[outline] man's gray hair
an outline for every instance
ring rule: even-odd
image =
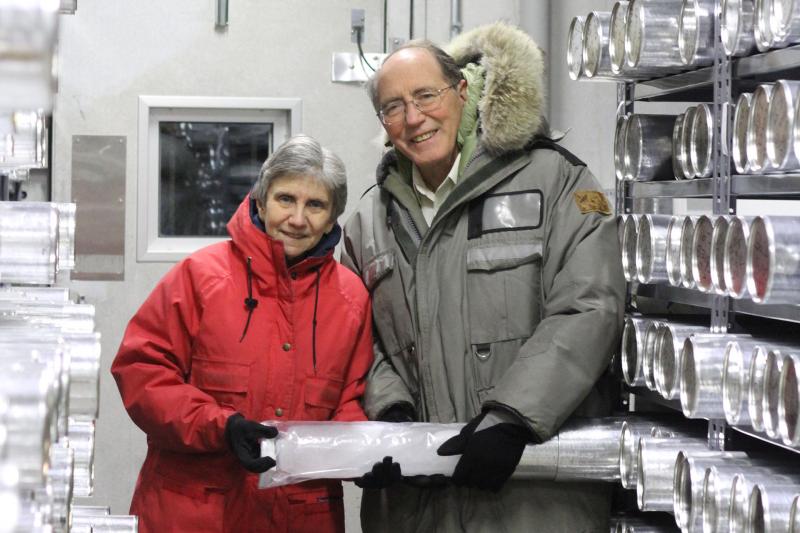
[[[307,135],[300,134],[290,138],[270,155],[263,165],[259,174],[259,178],[252,191],[252,197],[262,203],[266,203],[268,190],[273,180],[286,176],[312,176],[324,185],[331,195],[332,203],[331,220],[335,220],[344,212],[347,198],[347,182],[345,165],[337,155],[320,145],[318,141]]]
[[[450,85],[454,85],[463,79],[461,69],[454,59],[442,49],[427,39],[416,39],[403,44],[388,55],[383,62],[384,64],[391,56],[404,49],[415,48],[426,50],[431,53],[441,68],[444,78]],[[378,91],[377,87],[381,70],[379,69],[366,83],[366,88],[371,101],[376,112],[379,111],[380,105]]]

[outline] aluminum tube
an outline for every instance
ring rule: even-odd
[[[778,411],[780,436],[786,445],[800,447],[800,351],[784,356],[780,379],[779,394],[780,399]]]
[[[686,113],[682,113],[677,116],[673,129],[672,140],[672,162],[673,174],[675,178],[680,180],[685,178],[683,169],[687,167],[687,155],[683,148],[682,137],[683,139],[683,127],[686,117]]]
[[[667,247],[667,230],[672,217],[668,215],[659,215],[645,214],[640,217],[638,227],[637,237],[636,260],[637,280],[642,283],[649,283],[667,281],[666,251]]]
[[[59,2],[37,0],[39,1],[16,1],[0,3],[0,49],[3,53],[0,57],[0,110],[27,109],[42,109],[47,112],[52,108],[56,86],[54,63],[58,31],[58,16]]]
[[[743,452],[729,452],[714,450],[708,450],[701,452],[679,452],[675,463],[673,485],[673,509],[676,521],[682,532],[702,532],[702,513],[704,481],[707,468],[713,465],[723,465],[728,464],[733,460],[748,460],[748,455]]]
[[[792,503],[796,494],[800,493],[800,482],[788,485],[774,484],[767,482],[755,484],[750,494],[747,531],[762,532],[784,532],[788,530]]]
[[[633,518],[629,517],[625,517],[623,521],[617,526],[616,532],[621,533],[678,533],[680,530],[671,518],[659,515],[653,515],[645,513],[638,517]]]
[[[637,483],[637,501],[639,509],[645,511],[660,511],[673,512],[674,508],[673,500],[674,468],[679,451],[694,452],[708,451],[706,440],[697,438],[663,439],[648,437],[641,437],[637,461],[638,476]]]
[[[787,44],[791,44],[800,41],[800,6],[793,0],[773,0],[772,5],[772,31],[776,41]]]
[[[629,119],[625,134],[624,178],[629,180],[642,181],[669,180],[673,179],[672,164],[672,133],[676,119],[676,115],[655,115],[633,114]]]
[[[800,162],[795,151],[794,132],[796,130],[795,119],[800,81],[778,80],[774,86],[768,110],[766,137],[766,149],[770,167],[780,171],[790,171],[800,168]]]
[[[766,148],[766,135],[770,100],[774,89],[774,84],[761,84],[755,89],[751,102],[747,130],[747,145],[746,150],[749,166],[752,173],[764,173],[772,170]]]
[[[5,283],[52,285],[55,281],[58,232],[58,213],[55,207],[48,203],[8,202],[0,202],[0,280]]]
[[[73,270],[75,265],[75,242],[76,204],[72,203],[54,203],[58,213],[58,234],[59,236],[57,246],[57,271]]]
[[[715,216],[713,223],[711,244],[710,261],[711,292],[721,295],[728,294],[724,280],[724,264],[725,240],[729,224],[729,218],[726,216]]]
[[[800,244],[800,217],[765,217],[755,217],[751,226],[747,254],[747,286],[754,303],[784,303],[795,304],[800,303]]]
[[[780,43],[776,41],[772,31],[771,15],[772,7],[772,0],[754,0],[754,22],[753,31],[755,43],[759,51],[765,51],[773,47],[780,46]]]
[[[50,507],[51,523],[56,526],[55,531],[68,531],[72,498],[73,456],[73,452],[64,441],[52,446],[50,452],[50,467],[48,471],[46,484],[35,492],[35,500]]]
[[[713,25],[716,0],[683,0],[679,18],[678,47],[681,60],[685,65],[696,66],[703,66],[710,65],[713,61]]]
[[[762,497],[764,492],[773,492],[777,489],[797,489],[800,481],[796,473],[787,476],[779,469],[757,469],[753,471],[749,470],[734,475],[731,485],[731,504],[729,516],[731,532],[741,533],[755,531],[771,532],[776,531],[784,532],[788,529],[787,525],[791,500],[786,508],[783,527],[776,529],[769,527],[762,529],[753,529],[754,524],[753,519],[757,522],[759,511],[755,506],[751,506],[751,498],[754,489],[758,486]]]
[[[681,355],[680,396],[682,409],[685,416],[689,418],[696,418],[719,419],[724,418],[725,414],[722,396],[722,387],[723,367],[726,351],[730,342],[742,338],[742,336],[725,334],[707,334],[688,337],[684,342]],[[749,335],[743,338],[750,339]]]
[[[625,136],[630,115],[619,115],[617,119],[614,138],[614,152],[613,156],[614,162],[614,167],[616,179],[621,180],[625,178],[624,170],[625,152]]]
[[[642,358],[644,350],[644,344],[646,328],[652,322],[648,318],[627,316],[625,320],[622,335],[621,350],[621,366],[623,379],[628,385],[635,386],[641,386],[645,384],[644,377],[642,371]]]
[[[577,80],[581,78],[583,74],[582,62],[583,50],[583,34],[585,17],[581,16],[575,16],[571,21],[568,32],[567,51],[567,64],[569,76],[572,80]]]
[[[723,47],[727,55],[736,57],[750,55],[756,48],[753,30],[754,20],[754,0],[722,0],[721,7],[722,19],[721,32]]]
[[[74,452],[73,494],[77,497],[90,497],[93,492],[95,429],[95,419],[88,417],[69,417],[68,434],[69,444]]]
[[[691,153],[692,146],[691,141],[691,137],[697,112],[697,106],[692,106],[687,108],[684,114],[684,120],[681,133],[681,148],[679,162],[682,166],[683,179],[693,179],[696,175],[696,170],[692,164]]]
[[[627,65],[634,68],[658,69],[664,74],[676,72],[684,68],[678,48],[678,33],[680,10],[680,3],[676,0],[631,0],[628,11],[625,44],[625,52]]]
[[[698,217],[688,215],[684,217],[680,227],[680,267],[681,286],[688,288],[694,288],[696,283],[692,275],[692,254],[695,225]]]
[[[690,137],[690,145],[689,156],[695,177],[710,177],[713,171],[713,160],[712,155],[714,127],[713,126],[713,116],[710,104],[703,103],[696,106],[696,111],[692,125]]]
[[[788,533],[800,533],[800,495],[797,495],[793,500],[792,505],[790,511],[790,520],[789,529]]]
[[[750,218],[735,216],[730,221],[725,241],[724,270],[724,278],[729,296],[738,299],[743,298],[747,292],[747,276],[748,238],[750,231]]]
[[[644,351],[642,359],[642,372],[647,388],[656,391],[655,374],[655,359],[658,347],[657,346],[659,335],[659,331],[666,323],[658,321],[653,321],[645,328],[644,347]]]
[[[785,474],[785,469],[779,465],[767,463],[760,460],[744,459],[732,459],[720,464],[712,464],[707,467],[703,483],[702,515],[703,519],[703,533],[727,533],[731,530],[730,524],[731,501],[733,480],[735,476],[747,474],[751,475],[762,474],[770,475]]]
[[[681,358],[683,345],[687,338],[696,334],[709,334],[708,327],[673,323],[666,323],[659,331],[656,342],[655,363],[655,382],[657,391],[666,399],[677,399],[680,395],[680,385],[679,378],[682,365]]]
[[[691,262],[692,278],[695,282],[696,288],[702,292],[712,292],[712,277],[711,266],[712,244],[714,226],[710,217],[703,215],[698,218],[694,226],[694,229],[691,248]]]
[[[681,227],[683,223],[684,216],[673,216],[668,224],[667,233],[666,258],[667,277],[670,285],[677,286],[681,285],[680,255],[681,237]]]
[[[70,365],[69,372],[70,378],[68,416],[78,416],[82,415],[97,418],[99,411],[99,376],[101,349],[99,333],[83,334],[76,334],[69,333],[63,334],[70,356]]]
[[[750,172],[750,168],[747,153],[747,130],[750,113],[750,109],[753,95],[752,93],[742,93],[737,99],[734,116],[732,142],[732,158],[736,172],[740,174],[746,174]]]
[[[611,62],[608,49],[611,12],[604,12],[593,11],[587,14],[584,25],[582,51],[583,74],[590,79],[616,78],[611,68]]]
[[[747,339],[739,338],[728,343],[725,350],[722,373],[722,395],[723,407],[726,421],[732,425],[750,425],[749,404],[750,369],[753,357],[757,352],[760,340],[754,339]]]
[[[690,428],[684,426],[672,424],[665,424],[661,422],[634,417],[630,417],[623,421],[620,436],[619,452],[620,478],[622,486],[627,489],[635,489],[638,477],[637,461],[639,452],[640,438],[645,437],[654,437],[665,439],[683,438],[693,436]]]
[[[767,360],[770,349],[765,346],[758,345],[754,348],[750,363],[748,389],[747,395],[750,424],[753,429],[760,432],[764,431],[764,421],[763,417],[764,409],[764,399],[766,380],[765,374],[767,365]]]
[[[73,527],[84,528],[89,525],[91,533],[136,533],[138,530],[138,517],[133,515],[106,515],[104,516],[82,516],[73,518]]]
[[[765,363],[764,376],[764,390],[762,402],[762,415],[765,433],[771,438],[780,438],[780,424],[779,407],[781,402],[780,389],[780,383],[784,359],[790,350],[774,348],[768,351]],[[795,352],[799,351],[796,347],[790,351]]]
[[[629,3],[628,1],[618,1],[613,4],[610,17],[609,44],[608,46],[612,72],[619,75],[622,74],[624,69],[627,65],[625,58],[625,46],[626,20]]]
[[[622,264],[624,276],[627,281],[635,281],[637,277],[636,260],[636,253],[638,233],[638,215],[632,215],[624,219],[623,227],[622,248]]]

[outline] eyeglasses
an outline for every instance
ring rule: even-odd
[[[449,86],[436,90],[425,89],[414,94],[411,101],[418,111],[425,113],[436,110],[441,104],[444,92],[457,86],[458,82]],[[400,121],[404,118],[406,107],[406,101],[399,99],[390,102],[384,105],[377,114],[382,123],[387,126],[394,124]]]

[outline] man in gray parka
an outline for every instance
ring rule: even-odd
[[[539,48],[521,30],[499,23],[465,33],[449,46],[451,57],[427,42],[411,42],[389,56],[369,87],[374,105],[392,146],[378,167],[377,185],[367,193],[346,226],[343,262],[359,274],[372,295],[375,335],[375,358],[364,399],[366,413],[372,420],[468,423],[460,433],[439,449],[441,455],[461,455],[450,485],[429,487],[424,479],[365,491],[362,502],[362,525],[365,531],[441,532],[470,531],[607,532],[610,492],[604,484],[509,480],[526,444],[547,441],[569,417],[606,414],[597,383],[607,366],[621,329],[624,288],[615,220],[597,182],[581,161],[548,138],[543,116],[543,59]]]

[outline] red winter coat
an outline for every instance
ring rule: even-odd
[[[344,519],[341,482],[325,480],[266,490],[257,489],[257,475],[246,472],[226,445],[224,434],[226,419],[236,411],[253,420],[366,420],[359,401],[364,389],[364,377],[372,362],[371,312],[368,295],[360,279],[332,259],[332,248],[340,233],[337,225],[327,243],[320,243],[311,256],[288,268],[281,243],[270,238],[253,222],[251,201],[245,199],[227,226],[232,240],[206,247],[180,262],[160,281],[129,324],[111,369],[130,417],[147,435],[148,451],[137,482],[130,511],[139,516],[139,533],[198,532],[313,532],[344,531]],[[246,298],[258,300],[250,315]]]

